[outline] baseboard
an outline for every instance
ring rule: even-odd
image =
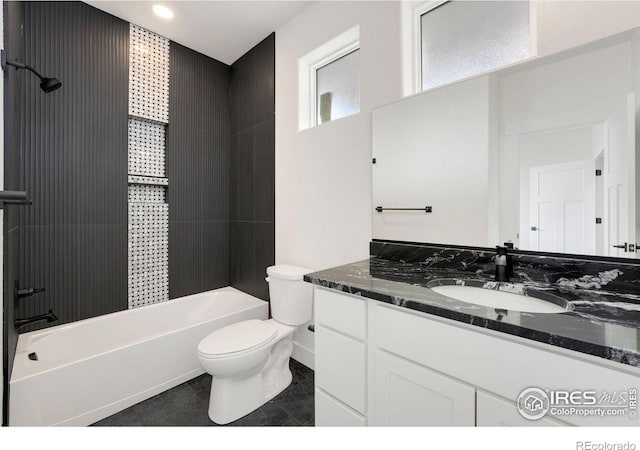
[[[293,344],[292,358],[309,368],[313,370],[315,369],[314,360],[314,351],[295,342]]]

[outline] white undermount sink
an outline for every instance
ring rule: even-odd
[[[432,290],[442,295],[465,302],[492,308],[513,311],[537,313],[562,313],[571,310],[569,303],[559,298],[557,302],[533,297],[516,293],[477,286],[473,286],[457,284],[429,286]]]

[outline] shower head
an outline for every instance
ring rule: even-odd
[[[54,78],[45,78],[47,77],[43,78],[40,84],[41,89],[46,93],[52,92],[53,91],[61,87],[63,85],[62,84],[58,79]]]
[[[4,51],[2,51],[1,58],[1,65],[3,70],[8,66],[16,67],[14,68],[19,69],[25,69],[33,73],[41,79],[40,88],[46,93],[56,90],[62,86],[61,82],[55,78],[44,77],[37,72],[34,68],[28,65],[20,63],[19,62],[7,59]]]

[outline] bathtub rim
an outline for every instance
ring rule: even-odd
[[[79,361],[92,360],[108,353],[144,343],[161,336],[173,334],[192,327],[196,327],[211,321],[227,317],[242,311],[265,306],[264,303],[269,309],[269,302],[258,298],[231,286],[224,287],[215,289],[173,299],[163,302],[147,305],[143,307],[123,310],[110,313],[48,328],[41,330],[36,330],[19,335],[18,341],[14,358],[14,369],[9,380],[9,384],[21,381],[72,365]],[[67,329],[72,329],[84,325],[89,321],[99,321],[106,320],[114,315],[149,308],[155,308],[165,306],[169,302],[179,302],[193,300],[194,297],[215,292],[234,292],[247,296],[260,302],[249,307],[210,319],[191,323],[187,326],[183,326],[171,329],[164,333],[155,333],[119,346],[112,347],[107,350],[95,353],[81,359],[76,359],[39,371],[21,376],[18,378],[14,377],[16,361],[19,357],[27,357],[29,348],[25,348],[33,335],[37,335],[42,334],[42,338]],[[267,308],[267,316],[270,314]],[[198,350],[194,348],[194,353]]]

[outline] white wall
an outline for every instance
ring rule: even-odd
[[[599,50],[564,58],[559,61],[529,63],[520,70],[510,72],[506,75],[501,74],[499,84],[501,131],[507,134],[514,134],[538,131],[547,129],[575,126],[604,120],[619,102],[626,100],[626,93],[633,89],[631,77],[631,45],[629,40],[616,45]]]
[[[371,233],[371,109],[401,98],[400,2],[315,2],[276,32],[276,263],[288,263],[312,269],[322,269],[368,258]],[[360,113],[298,132],[298,59],[355,25],[360,25]],[[313,367],[313,335],[302,326],[295,338],[294,358]]]
[[[583,44],[597,39],[631,29],[640,25],[640,1],[613,1],[609,0],[599,1],[536,1],[536,23],[534,32],[537,36],[537,43],[538,55],[546,55]]]
[[[371,109],[401,98],[400,17],[400,3],[393,2],[321,2],[312,4],[300,14],[276,31],[276,262],[294,264],[315,269],[325,268],[367,258],[369,254],[368,244],[371,238]],[[298,96],[298,59],[356,24],[360,26],[360,113],[298,132],[297,100]]]

